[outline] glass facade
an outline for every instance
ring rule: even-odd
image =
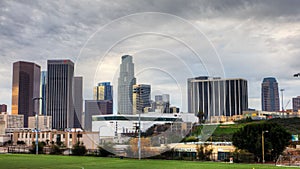
[[[24,127],[28,127],[28,117],[30,116],[34,116],[39,110],[39,105],[38,101],[34,102],[33,101],[32,99],[40,96],[40,73],[41,75],[40,66],[38,65],[30,62],[26,62],[21,61],[13,63],[13,69],[12,92],[12,114],[15,115],[24,115]]]
[[[111,82],[101,82],[103,83],[98,83],[98,86],[95,86],[94,89],[94,100],[113,100],[113,86],[109,83]]]
[[[143,84],[133,85],[133,113],[135,114],[139,113],[143,113],[145,107],[149,107],[151,106],[150,102],[151,96],[151,86],[149,85]]]
[[[74,108],[72,96],[72,89],[73,85],[72,85],[74,73],[74,63],[69,60],[48,60],[47,65],[48,74],[47,79],[47,115],[52,116],[52,125],[53,129],[62,130],[66,128],[72,128],[74,123]]]
[[[133,114],[133,92],[132,94],[133,89],[133,85],[137,84],[136,83],[136,79],[134,76],[134,65],[132,61],[132,56],[128,55],[124,55],[123,57],[122,55],[122,62],[120,66],[120,74],[118,80],[118,114]]]
[[[209,120],[213,117],[227,116],[242,115],[242,111],[247,110],[248,108],[248,100],[247,81],[243,79],[226,79],[203,77],[199,77],[193,78],[188,79],[188,112],[197,114],[199,112],[203,112],[205,120]]]
[[[280,110],[279,97],[278,84],[275,78],[271,77],[268,77],[263,79],[261,91],[261,96],[262,110],[265,111],[278,111]]]

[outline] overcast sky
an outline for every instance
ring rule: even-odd
[[[171,97],[171,104],[181,107],[183,111],[187,111],[186,90],[186,82],[187,78],[204,75],[217,76],[228,78],[243,78],[248,80],[249,106],[257,109],[261,109],[260,97],[261,83],[264,77],[272,76],[277,78],[280,88],[285,88],[284,99],[285,104],[293,97],[300,95],[300,78],[293,78],[293,74],[300,72],[300,1],[277,1],[273,0],[267,1],[210,0],[204,1],[199,0],[191,1],[166,0],[156,1],[129,1],[125,0],[115,1],[55,1],[8,1],[2,0],[0,4],[0,102],[8,105],[9,113],[11,108],[12,65],[14,61],[31,61],[41,65],[42,70],[46,70],[47,59],[71,59],[75,64],[75,75],[84,76],[84,99],[92,99],[92,87],[99,82],[108,81],[113,83],[116,95],[117,80],[119,75],[119,67],[122,55],[129,54],[134,57],[135,71],[138,83],[152,84],[152,94],[170,93]],[[291,107],[290,103],[287,108]]]

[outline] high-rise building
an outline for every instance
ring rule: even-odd
[[[74,77],[73,82],[73,93],[74,113],[74,128],[82,128],[82,124],[83,106],[83,78],[81,77]]]
[[[85,100],[85,105],[84,122],[84,130],[87,131],[91,131],[92,129],[92,116],[95,115],[100,115],[113,114],[113,104],[112,100]]]
[[[5,104],[1,104],[0,107],[0,113],[3,112],[7,112],[7,105]]]
[[[169,94],[162,94],[162,101],[168,103],[170,102],[170,98]]]
[[[162,99],[162,95],[155,95],[155,102],[162,102],[163,98]]]
[[[296,96],[298,97],[292,99],[293,105],[293,110],[294,112],[298,112],[299,109],[300,111],[300,96]]]
[[[192,78],[188,79],[188,112],[196,114],[200,112],[203,113],[205,119],[209,121],[216,120],[222,116],[227,116],[242,115],[242,111],[247,110],[248,108],[248,100],[247,81],[243,79],[228,79],[214,78],[201,76],[201,77]]]
[[[151,106],[155,106],[151,108],[153,109],[157,112],[164,113],[170,113],[170,98],[169,94],[164,94],[160,95],[155,95],[155,104],[154,104]]]
[[[72,94],[72,90],[73,84],[72,84],[74,73],[74,63],[69,60],[47,60],[47,68],[48,72],[47,77],[47,115],[52,117],[52,125],[53,129],[62,130],[66,128],[72,128],[74,123],[74,107]]]
[[[46,115],[46,103],[47,105],[46,100],[46,89],[47,85],[46,87],[47,83],[47,71],[42,71],[41,74],[41,83],[40,96],[42,99],[41,103],[40,101],[41,111],[42,115]]]
[[[135,114],[144,112],[144,108],[146,107],[150,107],[151,106],[150,102],[151,96],[151,86],[149,85],[143,84],[139,84],[137,85],[133,85],[133,113]]]
[[[133,101],[133,95],[132,93],[133,89],[133,85],[137,84],[136,83],[136,79],[134,76],[134,65],[132,61],[132,56],[128,55],[124,55],[123,57],[122,55],[122,62],[120,66],[120,74],[118,80],[118,114],[133,114],[133,105],[132,107]]]
[[[95,86],[94,89],[94,100],[113,100],[113,86],[109,84],[111,83],[109,82],[101,82],[103,83],[98,83],[98,86]]]
[[[280,109],[279,97],[278,84],[275,78],[273,77],[268,77],[263,79],[261,91],[261,96],[262,110],[264,111],[268,111],[272,112],[275,111],[279,111]]]
[[[40,66],[34,63],[28,62],[21,61],[13,63],[13,69],[12,92],[12,114],[15,115],[24,115],[24,127],[28,127],[28,117],[30,116],[34,116],[39,110],[39,105],[38,101],[33,102],[33,98],[39,97],[40,95]]]

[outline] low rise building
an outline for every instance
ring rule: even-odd
[[[23,128],[24,126],[24,115],[11,115],[7,113],[1,113],[0,116],[0,121],[4,121],[5,123],[5,128]]]
[[[52,117],[50,116],[39,115],[38,118],[38,129],[41,130],[51,130],[52,128]],[[33,129],[36,128],[36,118],[35,116],[32,116],[28,117],[28,127],[29,129]]]
[[[41,142],[45,142],[47,146],[56,143],[60,143],[66,147],[66,148],[70,148],[74,145],[79,141],[83,143],[84,143],[87,149],[97,149],[97,147],[99,143],[99,133],[97,132],[86,132],[73,130],[69,131],[46,130],[42,130],[38,132],[38,141]],[[24,141],[27,146],[31,146],[34,141],[35,143],[36,137],[36,132],[35,130],[27,129],[20,129],[18,130],[14,130],[12,138],[13,144],[17,144],[17,141]]]

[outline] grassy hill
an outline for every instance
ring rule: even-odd
[[[228,125],[222,124],[217,127],[212,136],[212,140],[215,141],[231,141],[233,133],[234,133],[240,129],[241,128],[248,124],[259,123],[267,122],[268,123],[277,123],[285,128],[286,128],[286,130],[292,134],[300,134],[300,118],[291,118],[285,119],[275,118],[277,119],[273,119],[261,121],[241,122],[242,123],[230,124]]]

